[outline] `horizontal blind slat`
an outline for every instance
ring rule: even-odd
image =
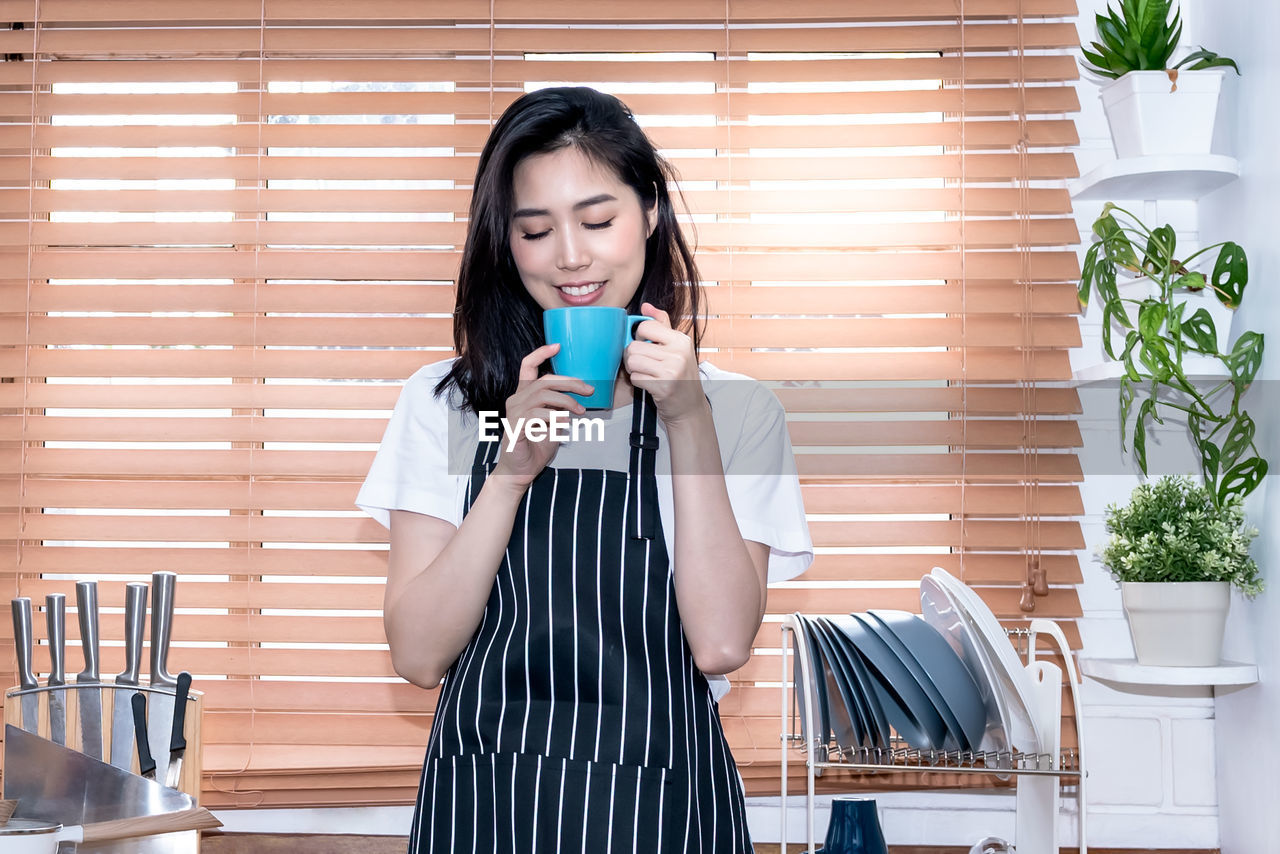
[[[1016,83],[1020,78],[1032,83],[1074,81],[1080,73],[1070,55],[1034,54],[1023,56],[970,55],[962,63],[956,55],[929,55],[877,58],[874,54],[855,59],[834,58],[812,63],[731,57],[718,69],[703,61],[628,62],[594,63],[591,77],[602,83],[634,81],[665,82],[704,81],[714,76],[738,87],[757,82],[908,80],[955,80],[970,83]],[[202,81],[262,82],[321,80],[363,81],[458,82],[488,85],[491,64],[486,59],[428,56],[411,59],[393,57],[300,59],[273,55],[260,60],[255,54],[249,57],[184,59],[161,56],[143,62],[109,57],[91,60],[65,58],[37,64],[34,75],[37,84],[87,80],[107,82]],[[583,73],[581,61],[526,60],[518,56],[496,56],[494,70],[501,82],[538,79],[569,80]],[[34,74],[28,61],[0,63],[0,83],[29,86]]]

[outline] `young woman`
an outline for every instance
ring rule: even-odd
[[[620,100],[585,87],[543,89],[517,99],[498,120],[480,157],[457,290],[454,358],[426,366],[407,381],[357,504],[391,528],[384,620],[395,670],[425,689],[442,685],[411,831],[410,852],[507,851],[750,852],[742,787],[716,711],[730,672],[746,663],[765,610],[767,581],[792,577],[808,567],[812,552],[783,411],[773,394],[757,382],[698,361],[700,285],[666,188],[672,174]],[[543,343],[542,311],[576,305],[613,306],[646,316],[626,349],[605,421],[602,441],[479,441],[478,412],[496,411],[515,419],[586,414],[575,395],[591,392],[582,380],[549,372],[557,346]]]

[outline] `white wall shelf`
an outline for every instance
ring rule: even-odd
[[[1183,361],[1184,371],[1190,380],[1226,380],[1230,378],[1230,374],[1218,359],[1200,354],[1185,354]],[[1073,373],[1073,381],[1084,384],[1108,380],[1116,380],[1125,374],[1124,362],[1116,360],[1110,360],[1077,369]]]
[[[1258,671],[1256,665],[1229,661],[1223,661],[1220,665],[1211,667],[1173,667],[1140,665],[1134,659],[1082,658],[1078,661],[1083,675],[1102,681],[1133,685],[1164,686],[1241,686],[1255,684],[1258,680]]]
[[[1222,155],[1153,155],[1113,160],[1100,165],[1079,179],[1067,182],[1070,194],[1076,200],[1194,200],[1227,184],[1240,176],[1239,162],[1234,158]]]

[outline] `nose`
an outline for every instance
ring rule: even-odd
[[[557,229],[558,238],[557,243],[557,265],[560,269],[568,271],[580,269],[589,265],[591,260],[583,239],[582,235],[575,233],[573,229]]]

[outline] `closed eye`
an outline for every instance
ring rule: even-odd
[[[599,230],[611,227],[614,218],[598,223],[583,223],[584,227],[591,230]],[[521,239],[530,240],[538,240],[550,233],[550,230],[545,230],[541,232],[523,234]]]

